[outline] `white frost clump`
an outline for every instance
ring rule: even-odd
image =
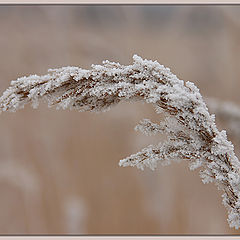
[[[166,133],[168,137],[166,141],[155,146],[151,145],[121,161],[119,166],[135,166],[141,169],[148,167],[154,170],[160,162],[163,166],[173,161],[188,160],[190,169],[201,168],[200,175],[204,183],[213,182],[223,191],[223,202],[229,213],[228,220],[231,227],[240,228],[240,204],[239,175],[240,163],[234,153],[233,145],[227,139],[225,132],[219,132],[215,124],[214,115],[210,115],[198,89],[193,83],[180,80],[166,68],[156,61],[144,60],[139,56],[133,55],[133,65],[125,66],[105,60],[102,65],[92,65],[92,69],[86,70],[76,67],[67,67],[50,70],[48,74],[43,76],[32,76],[20,78],[12,82],[10,87],[5,91],[0,99],[0,111],[15,111],[23,107],[27,103],[31,103],[36,107],[40,99],[47,101],[50,106],[55,105],[59,108],[64,108],[76,109],[80,111],[94,111],[101,112],[122,101],[143,101],[153,104],[157,113],[161,112],[165,113],[165,119],[161,124],[153,123],[149,120],[143,120],[136,128],[146,134]]]

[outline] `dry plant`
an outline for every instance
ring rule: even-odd
[[[178,160],[187,160],[191,170],[201,167],[200,173],[203,183],[214,182],[223,193],[223,203],[228,211],[228,220],[230,227],[240,228],[240,164],[238,159],[235,155],[232,143],[227,140],[226,132],[217,130],[214,115],[209,114],[208,110],[198,89],[193,83],[180,80],[166,68],[155,61],[145,60],[134,54],[132,65],[126,66],[104,60],[103,65],[92,65],[92,70],[85,70],[78,67],[65,67],[57,69],[50,69],[47,75],[40,76],[34,75],[19,78],[11,82],[11,86],[5,91],[0,99],[0,111],[15,111],[22,108],[28,103],[32,103],[33,107],[37,107],[40,99],[46,100],[49,106],[66,109],[76,109],[80,111],[93,111],[100,112],[108,110],[112,106],[122,101],[141,101],[153,104],[157,113],[163,112],[166,118],[159,124],[145,119],[135,128],[146,134],[166,133],[168,137],[166,141],[155,146],[151,145],[132,155],[120,161],[119,166],[135,166],[143,170],[145,166],[155,170],[158,163],[165,165]]]
[[[236,104],[232,102],[226,101],[220,101],[219,99],[211,98],[207,98],[206,101],[210,111],[214,112],[218,119],[222,121],[226,127],[229,135],[233,136],[236,140],[240,141],[240,107]]]
[[[66,232],[70,234],[79,233],[83,234],[83,233],[87,232],[86,229],[87,208],[86,204],[83,200],[83,199],[77,196],[68,196],[63,202],[63,218],[65,222],[66,228]]]

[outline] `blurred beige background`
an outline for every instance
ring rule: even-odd
[[[134,168],[121,168],[117,165],[119,160],[137,151],[151,143],[161,141],[161,136],[147,137],[134,131],[134,126],[143,118],[159,120],[151,105],[136,104],[122,104],[105,113],[100,114],[88,113],[79,113],[75,111],[48,109],[44,103],[36,111],[29,106],[15,113],[5,113],[0,115],[0,234],[232,234],[240,233],[228,227],[227,220],[227,213],[222,203],[221,194],[213,184],[203,185],[197,171],[190,172],[185,162],[159,168],[153,172],[147,169],[143,172]],[[2,6],[0,8],[0,89],[1,93],[9,86],[10,81],[22,76],[32,74],[45,74],[47,69],[69,65],[90,68],[91,64],[99,64],[106,59],[130,65],[134,52],[146,59],[156,60],[168,67],[181,79],[194,82],[199,88],[202,95],[240,103],[239,89],[240,85],[240,6],[119,6]],[[240,157],[237,143],[235,142],[236,151]]]

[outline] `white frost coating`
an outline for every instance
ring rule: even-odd
[[[122,101],[143,101],[154,104],[157,113],[161,112],[165,113],[165,120],[161,124],[151,123],[149,119],[143,121],[136,128],[146,134],[166,133],[168,137],[166,141],[155,146],[151,145],[119,162],[120,166],[135,166],[143,170],[145,166],[155,170],[158,163],[165,165],[172,161],[187,160],[191,170],[201,167],[200,175],[204,183],[213,182],[223,191],[223,203],[228,211],[228,222],[231,227],[240,228],[240,197],[239,180],[240,163],[234,153],[233,145],[228,141],[225,131],[219,132],[215,124],[214,116],[209,114],[208,110],[197,87],[193,83],[180,80],[166,68],[156,61],[144,60],[139,56],[133,55],[133,65],[125,66],[105,60],[102,65],[92,65],[92,70],[86,70],[76,67],[67,67],[56,69],[51,69],[47,75],[41,76],[34,75],[27,77],[20,78],[12,82],[10,87],[5,91],[0,99],[0,111],[15,111],[23,107],[27,103],[31,103],[36,107],[40,99],[47,101],[49,106],[56,105],[57,108],[64,108],[76,109],[80,111],[93,111],[100,112],[108,110],[112,106]]]

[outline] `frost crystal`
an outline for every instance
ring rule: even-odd
[[[56,105],[57,108],[68,108],[83,111],[93,111],[100,112],[108,110],[112,106],[122,101],[142,101],[153,104],[157,113],[163,112],[166,118],[161,124],[153,123],[149,120],[143,120],[136,128],[148,135],[160,133],[166,133],[168,137],[166,141],[155,146],[151,145],[119,162],[119,166],[135,166],[143,170],[146,166],[154,170],[158,163],[165,165],[172,161],[187,160],[191,170],[201,168],[200,175],[204,183],[213,182],[223,191],[223,203],[229,212],[228,221],[231,227],[239,228],[240,224],[240,173],[240,163],[234,153],[233,145],[227,139],[226,133],[216,128],[214,116],[209,114],[208,110],[197,87],[193,83],[180,80],[166,68],[155,61],[145,60],[134,54],[132,65],[126,66],[104,60],[103,65],[92,65],[92,70],[86,70],[76,67],[65,67],[57,69],[51,69],[47,75],[40,76],[34,75],[23,77],[11,82],[11,86],[5,91],[0,99],[0,111],[14,111],[23,108],[25,104],[30,103],[36,108],[40,99],[47,101],[49,106]]]

